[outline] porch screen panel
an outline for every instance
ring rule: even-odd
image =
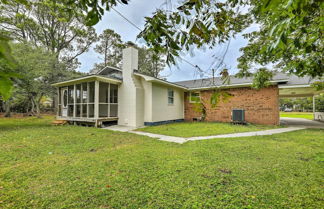
[[[90,118],[94,118],[94,104],[88,104],[88,109],[89,113],[88,111],[88,117]]]
[[[82,104],[82,110],[81,117],[82,117],[86,118],[87,116],[87,104]]]
[[[72,85],[70,86],[68,86],[68,117],[73,117],[74,107],[74,86]]]
[[[108,104],[99,104],[99,117],[108,117]]]
[[[99,103],[106,103],[107,105],[108,101],[108,96],[109,84],[101,82],[99,84]]]
[[[87,83],[82,83],[82,103],[87,103],[88,94],[87,89]]]
[[[94,118],[94,105],[95,89],[95,82],[89,82],[88,85],[88,110],[87,108],[88,112],[88,117],[90,118]]]
[[[74,85],[76,86],[75,95],[76,99],[75,97],[75,109],[76,107],[75,112],[76,110],[75,114],[75,117],[81,117],[81,107],[82,109],[81,102],[81,90],[82,86],[83,85],[79,84]]]
[[[94,103],[95,89],[95,83],[94,82],[90,82],[89,85],[89,93],[88,91],[89,95],[89,103]]]
[[[58,116],[62,116],[62,92],[61,94],[62,89],[60,86],[58,89]]]
[[[110,103],[115,104],[119,103],[118,102],[118,86],[113,84],[110,84]]]
[[[117,117],[118,115],[118,104],[110,104],[110,117]]]

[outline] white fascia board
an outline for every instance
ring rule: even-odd
[[[94,75],[90,75],[90,76],[83,77],[66,81],[53,84],[51,85],[57,87],[69,85],[78,83],[87,82],[98,80],[104,82],[115,84],[119,84],[122,83],[121,81],[116,79],[103,77],[101,76]]]
[[[144,78],[145,81],[156,83],[163,84],[169,86],[171,86],[185,90],[187,90],[189,89],[183,86],[178,85],[170,82],[155,78],[151,76],[144,75],[139,73],[134,73],[134,74],[143,78]]]
[[[307,88],[312,86],[309,84],[306,85],[295,85],[285,86],[287,85],[281,86],[279,84],[279,88],[281,89],[290,88]]]
[[[189,88],[189,90],[203,90],[207,89],[220,88],[227,88],[244,87],[248,87],[252,85],[254,83],[242,83],[238,84],[234,84],[226,85],[215,86],[201,87],[193,88]],[[271,84],[277,84],[279,82],[286,82],[289,80],[276,80],[274,81],[270,81]]]

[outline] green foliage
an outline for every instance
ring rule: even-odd
[[[122,58],[122,50],[124,47],[123,43],[119,34],[115,33],[113,30],[107,29],[106,29],[98,37],[99,43],[97,43],[94,49],[94,50],[102,56],[103,56],[103,61],[102,65],[105,66],[109,65],[110,66],[120,67]]]
[[[238,12],[233,7],[228,7],[228,3],[215,3],[214,1],[204,0],[187,0],[182,2],[175,12],[170,13],[162,10],[157,10],[152,17],[147,17],[146,20],[145,28],[139,35],[139,37],[144,38],[148,45],[156,51],[167,55],[167,64],[176,64],[176,58],[182,50],[189,50],[191,46],[195,46],[199,48],[207,44],[210,46],[214,46],[218,43],[222,43],[230,38],[233,34],[233,33],[241,31],[247,24],[245,16]]]
[[[1,208],[132,208],[192,208],[195,204],[202,208],[322,208],[323,188],[322,183],[324,168],[322,164],[324,144],[324,130],[309,129],[269,136],[261,136],[194,141],[183,144],[164,142],[144,136],[129,133],[113,132],[108,130],[74,126],[51,126],[50,122],[54,117],[42,119],[29,118],[9,119],[0,118],[0,184]],[[190,131],[204,129],[205,132],[222,129],[222,124],[196,123],[187,125],[186,129]],[[169,131],[175,128],[181,132],[180,128],[169,126]],[[233,130],[240,127],[234,125]]]
[[[311,86],[315,88],[317,91],[324,90],[324,82],[322,81],[316,81],[318,82],[314,82]]]
[[[220,102],[221,102],[225,103],[229,101],[233,96],[231,93],[225,91],[219,90],[215,90],[211,96],[210,99],[210,103],[212,108],[216,108]]]
[[[257,70],[257,71],[254,75],[252,87],[256,89],[259,89],[267,87],[270,85],[271,85],[270,80],[271,80],[273,76],[273,72],[272,72],[265,68],[261,68]]]
[[[0,94],[1,98],[5,101],[9,99],[11,95],[13,88],[13,81],[11,79],[18,76],[16,75],[18,74],[12,73],[0,72]]]
[[[316,0],[298,0],[294,1],[290,0],[230,0],[223,2],[218,2],[206,0],[185,0],[180,3],[176,11],[170,13],[169,11],[157,10],[152,18],[146,18],[146,23],[144,31],[139,36],[145,39],[148,45],[158,52],[162,52],[167,54],[167,60],[168,64],[174,64],[181,51],[185,50],[189,51],[191,46],[199,48],[206,46],[213,47],[228,40],[231,37],[240,32],[252,24],[257,24],[261,29],[244,35],[249,41],[248,46],[242,48],[243,54],[239,59],[240,76],[245,76],[252,75],[250,71],[255,64],[263,66],[267,64],[275,64],[277,68],[282,71],[292,73],[298,76],[303,76],[320,77],[324,74],[323,65],[323,43],[322,32],[324,27],[321,14],[324,7],[324,2]],[[255,82],[256,87],[266,86],[267,78],[258,74],[259,81]],[[241,12],[248,8],[248,12]],[[265,75],[265,71],[261,74]]]
[[[80,8],[75,5],[68,5],[65,0],[36,0],[38,1],[33,1],[28,5],[22,5],[16,2],[11,2],[5,5],[0,5],[2,11],[0,15],[0,28],[6,31],[6,32],[12,39],[20,41],[28,41],[38,47],[41,46],[46,48],[57,56],[61,60],[67,62],[72,66],[76,64],[76,58],[80,55],[88,50],[91,45],[96,39],[96,34],[93,27],[85,27],[85,18]],[[69,9],[73,10],[72,14]]]
[[[321,15],[324,5],[324,1],[311,0],[307,1],[303,0],[298,0],[294,1],[290,0],[264,0],[260,1],[251,1],[252,8],[250,12],[255,19],[256,23],[260,24],[260,30],[246,35],[249,40],[249,44],[246,47],[242,48],[243,54],[239,59],[239,66],[247,71],[254,64],[259,64],[264,65],[269,63],[273,63],[284,72],[292,73],[298,76],[303,76],[307,75],[313,77],[320,77],[324,74],[323,65],[323,42],[322,33],[324,26],[322,15]]]
[[[313,98],[311,97],[307,97],[309,98],[282,98],[279,100],[280,106],[280,107],[283,111],[286,107],[291,108],[295,111],[308,111],[312,112],[313,110]],[[315,111],[320,112],[324,112],[324,94],[320,94],[315,96]]]

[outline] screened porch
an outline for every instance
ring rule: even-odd
[[[96,77],[84,79],[77,82],[63,83],[59,84],[58,89],[58,112],[57,114],[59,119],[77,122],[94,122],[96,126],[101,125],[102,122],[109,121],[113,121],[118,119],[118,82],[114,80],[107,80],[104,78],[98,79],[98,75]]]

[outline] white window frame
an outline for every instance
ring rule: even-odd
[[[189,98],[189,102],[192,103],[200,103],[201,99],[201,93],[199,92],[190,92]],[[192,97],[192,95],[193,93],[198,94],[200,95],[196,97],[199,98],[199,102],[195,101],[192,100],[193,95]]]
[[[168,88],[167,95],[168,105],[174,105],[174,90],[170,88]],[[170,102],[169,98],[170,100],[172,97],[172,103],[170,103]],[[172,92],[172,96],[170,96],[170,94],[168,93]]]

